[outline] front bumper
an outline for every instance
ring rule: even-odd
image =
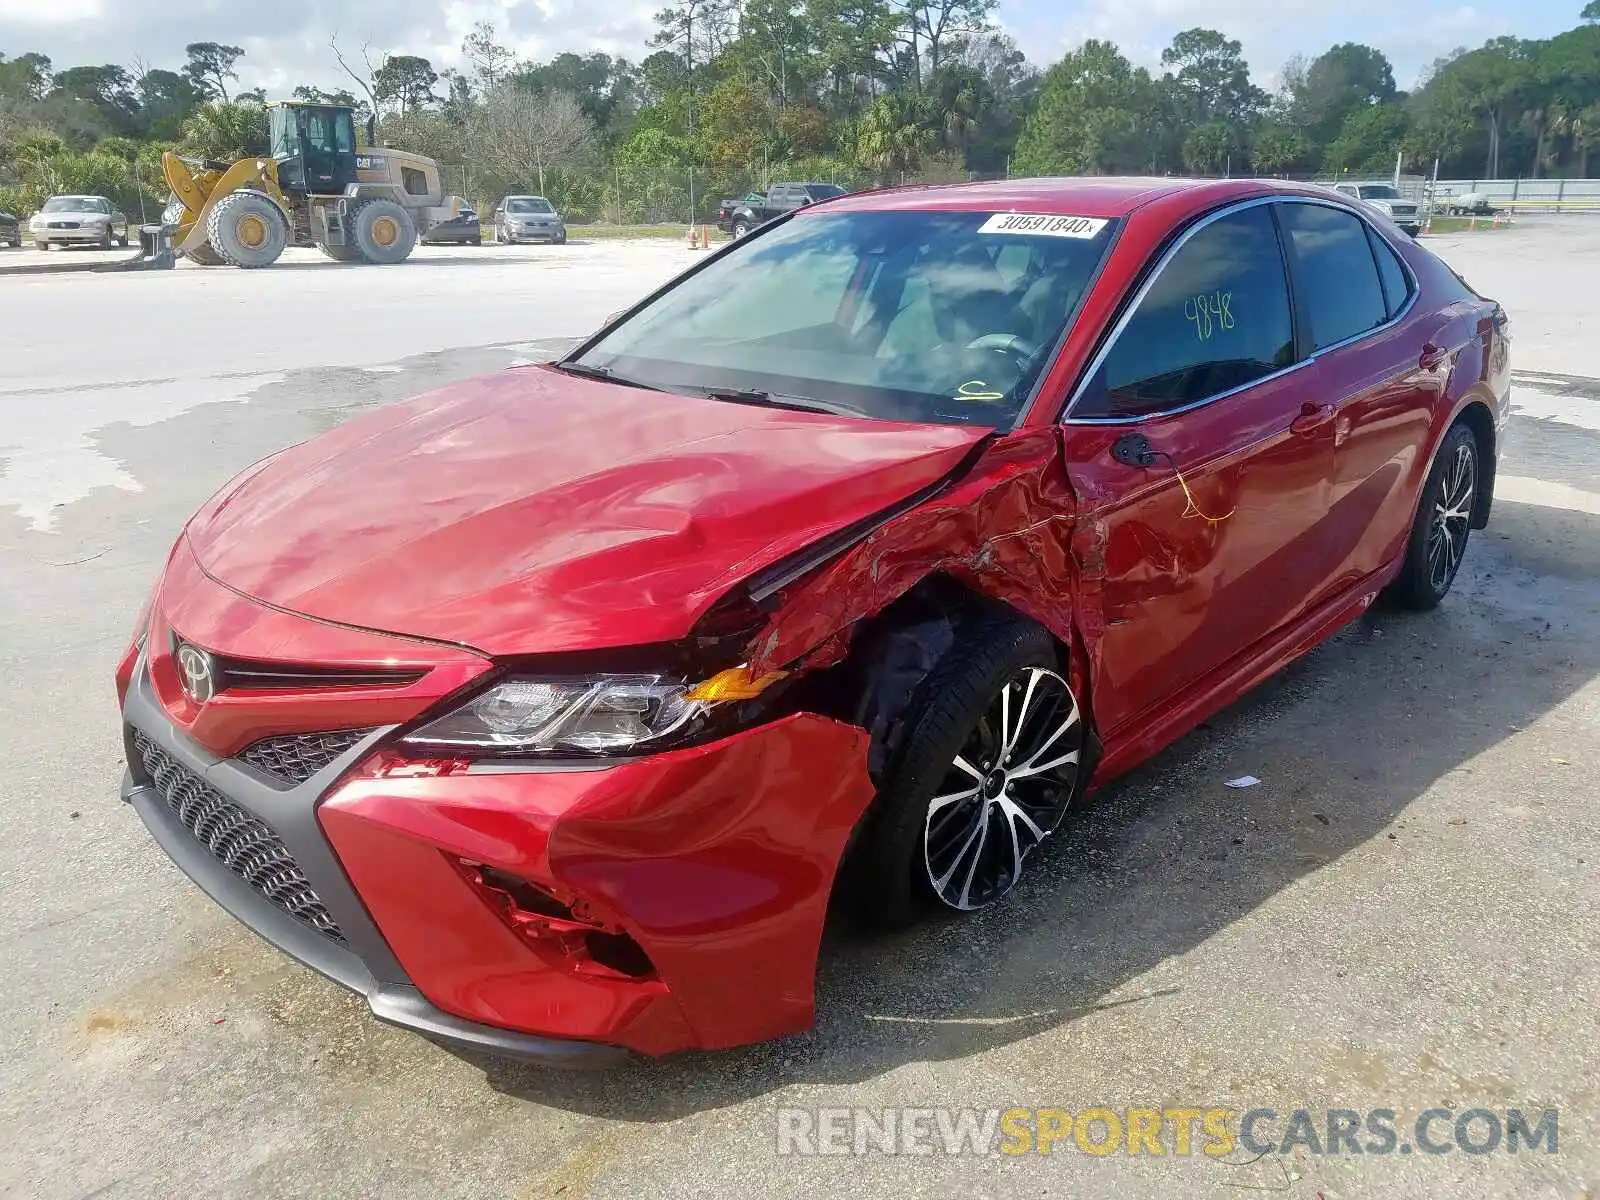
[[[275,786],[240,758],[214,755],[172,721],[142,656],[134,663],[124,702],[130,761],[122,792],[175,863],[222,906],[276,947],[365,997],[375,1016],[433,1039],[559,1066],[604,1066],[625,1056],[747,1044],[802,1030],[812,1023],[815,962],[834,874],[846,841],[874,793],[866,772],[867,736],[860,728],[801,713],[714,743],[595,768],[489,765],[439,772],[390,761],[379,749],[395,725],[378,726],[296,787]],[[551,943],[529,943],[463,878],[463,863],[486,865],[565,898],[648,955],[649,973],[626,979]],[[338,934],[320,932],[261,894],[216,845],[219,830],[254,819],[275,834]],[[204,786],[225,815],[197,818],[170,798],[135,742],[141,736]]]
[[[121,792],[174,863],[216,902],[269,943],[327,977],[363,995],[375,1017],[440,1042],[563,1067],[605,1067],[624,1059],[627,1052],[616,1046],[540,1037],[464,1019],[438,1009],[411,981],[373,925],[317,827],[314,811],[315,793],[360,758],[387,731],[378,729],[299,788],[284,790],[270,786],[232,759],[219,759],[177,731],[165,716],[140,658],[124,704],[130,766],[124,771]],[[180,819],[142,767],[132,744],[135,731],[277,833],[339,926],[340,940],[323,935],[267,900],[221,861]]]
[[[66,244],[97,244],[117,236],[113,231],[98,229],[80,229],[74,230],[48,229],[34,232],[31,236],[37,241]]]

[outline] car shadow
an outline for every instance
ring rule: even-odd
[[[1494,522],[1471,549],[1455,592],[1435,613],[1409,613],[1380,606],[1143,766],[1094,793],[1044,851],[1008,902],[964,920],[933,920],[898,935],[874,936],[835,923],[825,938],[818,975],[816,1024],[810,1032],[759,1046],[636,1062],[604,1073],[569,1073],[467,1055],[502,1093],[559,1108],[627,1121],[662,1121],[725,1106],[798,1083],[855,1084],[911,1062],[961,1059],[1062,1026],[1099,1009],[1152,1002],[1181,989],[1181,983],[1152,988],[1133,982],[1164,961],[1192,950],[1302,878],[1376,838],[1392,854],[1428,853],[1428,831],[1406,821],[1403,810],[1434,783],[1558,704],[1600,672],[1600,638],[1581,633],[1577,623],[1593,617],[1594,581],[1600,578],[1600,518],[1557,509],[1497,503]],[[1224,781],[1248,773],[1263,778],[1255,788],[1229,789]],[[1549,544],[1583,548],[1559,563]],[[1572,588],[1574,604],[1551,593]]]

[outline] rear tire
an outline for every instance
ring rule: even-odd
[[[206,228],[208,242],[222,260],[237,267],[253,269],[268,266],[277,261],[287,245],[289,232],[281,211],[271,199],[259,192],[240,191],[221,197],[208,216]]]
[[[404,261],[411,253],[417,242],[416,228],[408,212],[397,202],[384,198],[373,198],[360,203],[346,216],[347,237],[365,261],[375,265],[389,265]]]
[[[734,239],[738,239],[742,238],[748,234],[750,230],[749,224],[742,220],[737,220],[732,223],[731,235]]]
[[[1478,458],[1478,446],[1473,432],[1465,423],[1456,422],[1447,433],[1434,460],[1420,498],[1401,571],[1384,595],[1402,607],[1425,611],[1436,607],[1449,591],[1465,553],[1482,470]]]
[[[35,240],[35,249],[40,252],[48,252],[51,244],[47,241],[43,240]]]

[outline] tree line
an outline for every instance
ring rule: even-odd
[[[1409,93],[1398,87],[1390,61],[1377,47],[1347,42],[1283,65],[1272,92],[1255,83],[1239,42],[1214,29],[1194,28],[1177,33],[1155,70],[1133,64],[1113,43],[1091,39],[1040,71],[995,23],[995,0],[676,0],[657,13],[648,55],[636,62],[599,53],[523,61],[483,22],[464,40],[459,67],[439,71],[424,57],[329,44],[330,59],[350,82],[346,89],[295,88],[292,99],[343,103],[378,117],[382,142],[429,154],[456,171],[460,189],[479,202],[511,190],[540,190],[565,205],[573,218],[643,219],[684,213],[683,189],[697,179],[701,215],[719,194],[775,177],[833,178],[850,185],[1010,174],[1111,173],[1389,174],[1398,155],[1408,171],[1458,177],[1587,175],[1600,138],[1600,0],[1588,0],[1574,28],[1543,41],[1502,37],[1436,60]],[[51,191],[95,191],[160,207],[159,154],[168,147],[201,158],[223,159],[266,151],[265,95],[237,89],[241,47],[196,41],[171,70],[145,64],[58,67],[40,53],[0,54],[0,207],[26,209]]]

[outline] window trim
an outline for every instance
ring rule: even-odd
[[[1420,283],[1405,256],[1390,244],[1412,284],[1406,305],[1385,321],[1354,336],[1307,354],[1288,366],[1231,389],[1168,409],[1130,416],[1073,416],[1073,411],[1150,290],[1170,262],[1195,234],[1222,217],[1254,207],[1299,203],[1319,205],[1354,216],[1370,233],[1384,236],[1365,216],[1346,203],[1314,196],[1274,195],[1254,197],[1213,210],[1187,226],[1167,247],[1118,314],[1117,320],[1081,373],[1056,421],[1064,425],[1129,425],[1182,414],[1287,376],[1324,356],[1403,321],[1420,297]],[[1291,326],[1299,352],[1301,299],[1302,291],[1286,235],[1274,211],[1273,221],[1290,297]],[[1384,289],[1379,271],[1380,294]],[[1379,269],[1374,257],[1374,271]]]

